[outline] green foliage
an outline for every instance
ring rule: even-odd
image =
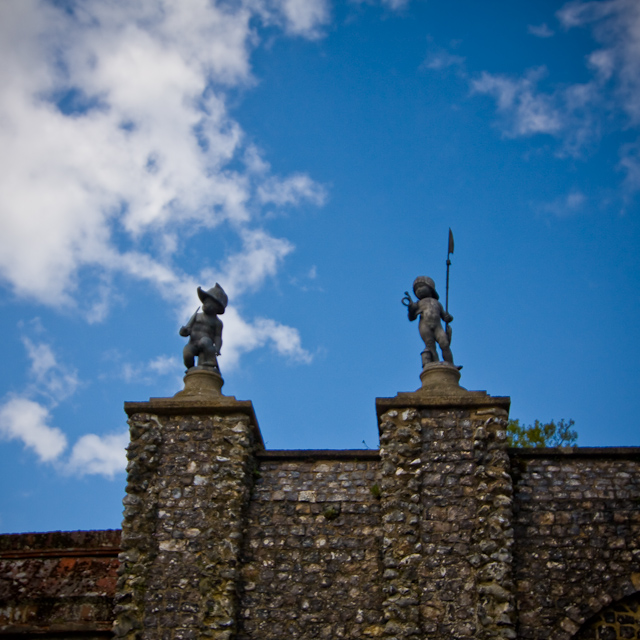
[[[380,499],[381,497],[381,490],[378,484],[376,483],[370,487],[370,491],[372,495],[375,499]]]
[[[322,515],[328,520],[333,520],[337,518],[340,514],[340,509],[332,506],[330,507],[329,507],[324,510]]]
[[[509,445],[513,447],[561,447],[572,446],[576,444],[578,436],[577,432],[571,428],[575,425],[573,418],[566,422],[562,418],[557,424],[553,421],[543,424],[537,419],[533,425],[520,425],[519,420],[509,420],[507,431]]]

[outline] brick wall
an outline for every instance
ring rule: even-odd
[[[72,632],[76,638],[92,638],[109,637],[113,619],[113,601],[116,586],[120,531],[79,531],[35,534],[0,535],[0,636],[30,637],[37,632],[64,635]]]

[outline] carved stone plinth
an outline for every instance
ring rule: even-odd
[[[460,375],[459,369],[455,366],[445,362],[427,364],[420,375],[422,386],[418,391],[440,395],[456,395],[468,393],[467,390],[459,385]]]
[[[203,399],[222,396],[221,389],[224,383],[223,379],[218,372],[211,368],[204,366],[198,366],[192,368],[187,371],[184,377],[185,388],[177,393],[173,397],[185,399],[191,398],[196,399]]]

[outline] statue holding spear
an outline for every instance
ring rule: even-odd
[[[446,309],[439,301],[439,297],[433,279],[425,276],[418,276],[413,283],[413,290],[418,300],[414,302],[409,293],[405,292],[402,302],[408,309],[408,316],[410,321],[414,321],[419,317],[419,331],[425,345],[422,355],[423,370],[428,364],[440,362],[436,348],[436,342],[440,346],[443,360],[449,364],[454,365],[452,353],[450,347],[452,332],[449,323],[453,321],[453,316],[448,313],[448,300],[450,256],[453,251],[453,236],[450,229],[447,262],[446,297]],[[445,328],[442,327],[441,320],[445,321]]]

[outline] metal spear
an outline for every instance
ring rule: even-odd
[[[449,228],[448,245],[448,250],[446,263],[447,267],[446,272],[446,286],[445,309],[446,313],[448,313],[448,306],[449,284],[449,271],[451,263],[450,256],[454,251],[454,240],[451,228]],[[445,331],[450,338],[448,322],[445,322]]]

